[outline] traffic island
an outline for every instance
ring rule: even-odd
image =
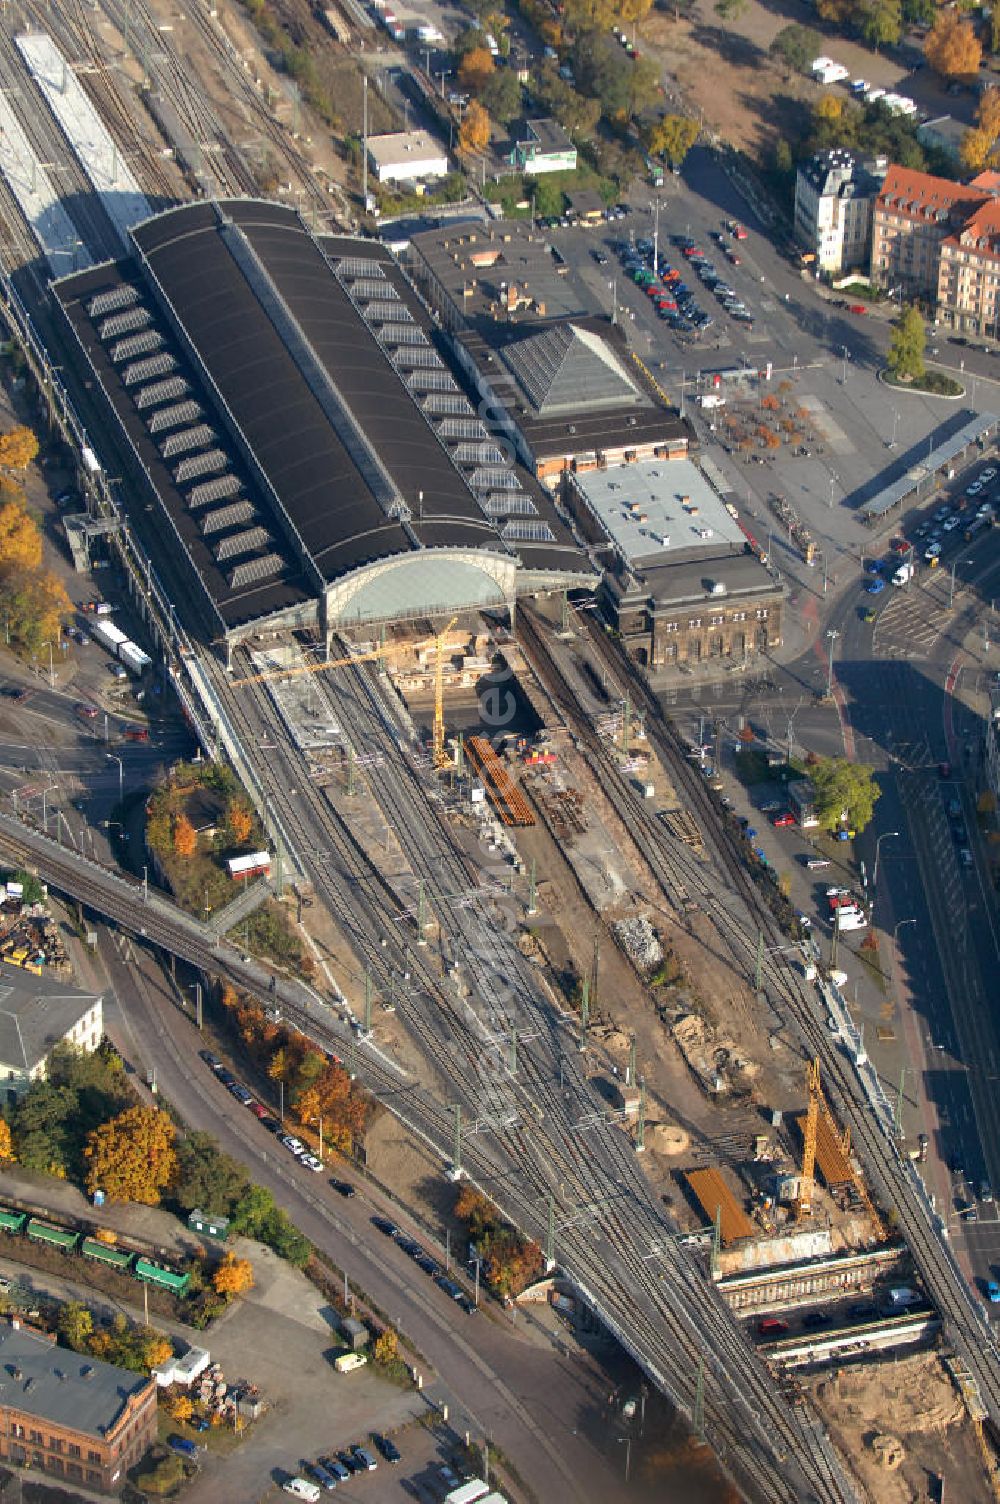
[[[922,378],[905,381],[898,378],[887,368],[883,368],[878,374],[878,380],[895,391],[918,394],[924,396],[928,395],[949,400],[957,400],[965,396],[966,387],[938,370],[926,370]]]

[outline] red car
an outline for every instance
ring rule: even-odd
[[[860,315],[867,315],[867,305],[862,303],[848,304],[848,311],[853,314]]]
[[[93,719],[97,717],[99,712],[96,707],[86,704],[81,704],[76,705],[76,710],[79,715],[88,719]]]
[[[896,537],[891,542],[890,546],[892,551],[902,554],[908,552],[911,546],[905,538],[901,537]]]
[[[261,1120],[266,1119],[269,1115],[268,1109],[257,1102],[250,1102],[249,1109],[254,1116]]]
[[[785,828],[795,826],[795,818],[793,814],[787,811],[778,814],[773,817],[773,825],[778,828]]]

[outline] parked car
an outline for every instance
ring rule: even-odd
[[[354,1446],[351,1450],[353,1455],[357,1460],[360,1465],[360,1471],[374,1471],[377,1467],[377,1461],[370,1451],[362,1446]]]
[[[315,1173],[321,1173],[324,1167],[321,1160],[310,1153],[305,1153],[300,1156],[300,1163]]]
[[[295,1156],[298,1157],[306,1152],[305,1145],[297,1138],[291,1135],[286,1134],[281,1137],[279,1142]]]
[[[795,817],[790,811],[784,811],[773,817],[773,825],[777,828],[788,828],[795,825]]]
[[[371,1433],[372,1442],[381,1455],[390,1463],[398,1463],[401,1459],[401,1454],[393,1442],[379,1433]]]
[[[873,596],[880,594],[886,587],[886,583],[884,579],[880,577],[874,577],[866,588],[866,593]]]

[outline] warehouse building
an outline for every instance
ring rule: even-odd
[[[0,1397],[0,1459],[16,1467],[33,1469],[52,1481],[110,1494],[120,1493],[128,1473],[157,1438],[156,1384],[152,1379],[57,1346],[54,1337],[30,1327],[15,1317],[0,1326],[0,1365],[4,1377]]]
[[[127,518],[177,591],[178,608],[193,635],[230,647],[255,631],[318,626],[322,633],[461,610],[509,606],[518,596],[594,582],[592,569],[549,497],[469,401],[449,365],[439,329],[390,251],[368,239],[313,236],[292,208],[241,200],[186,205],[154,217],[131,231],[134,255],[64,279],[54,286],[68,336],[66,356],[84,405],[101,395],[113,438]]]
[[[438,141],[426,130],[415,130],[368,137],[368,158],[375,176],[380,183],[415,182],[446,177],[449,171],[448,155]]]

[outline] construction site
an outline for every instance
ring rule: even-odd
[[[509,930],[578,1027],[589,1073],[608,1111],[643,1154],[643,1166],[684,1238],[705,1260],[720,1296],[792,1396],[810,1391],[833,1425],[840,1397],[891,1362],[911,1363],[930,1389],[942,1381],[955,1403],[928,1406],[929,1431],[976,1427],[974,1394],[962,1394],[939,1356],[941,1320],[922,1289],[910,1256],[876,1201],[824,1085],[818,1060],[805,1060],[767,1020],[767,1004],[751,973],[717,954],[717,921],[706,899],[713,877],[702,828],[646,728],[644,711],[595,670],[564,599],[547,626],[524,610],[512,628],[485,616],[391,629],[327,660],[309,642],[251,643],[252,681],[264,684],[311,765],[313,775],[376,867],[411,902],[429,946],[439,939],[434,907],[394,835],[397,823],[380,782],[381,754],[352,735],[358,680],[342,673],[360,664],[388,702],[452,828],[480,872],[477,899]],[[934,1436],[919,1445],[886,1415],[875,1446],[862,1446],[875,1478],[890,1477],[902,1501],[910,1454],[934,1456]],[[415,1067],[419,1057],[391,998],[374,999],[369,991],[358,1020],[386,1050]],[[511,698],[508,720],[498,727],[487,709],[498,686]],[[570,1291],[550,1319],[575,1325]],[[430,1180],[416,1152],[413,1192]],[[408,1159],[394,1145],[391,1174],[398,1179]],[[791,948],[796,966],[811,965],[809,946]],[[432,1209],[446,1230],[450,1216],[446,1199]],[[972,1469],[969,1499],[983,1478]]]

